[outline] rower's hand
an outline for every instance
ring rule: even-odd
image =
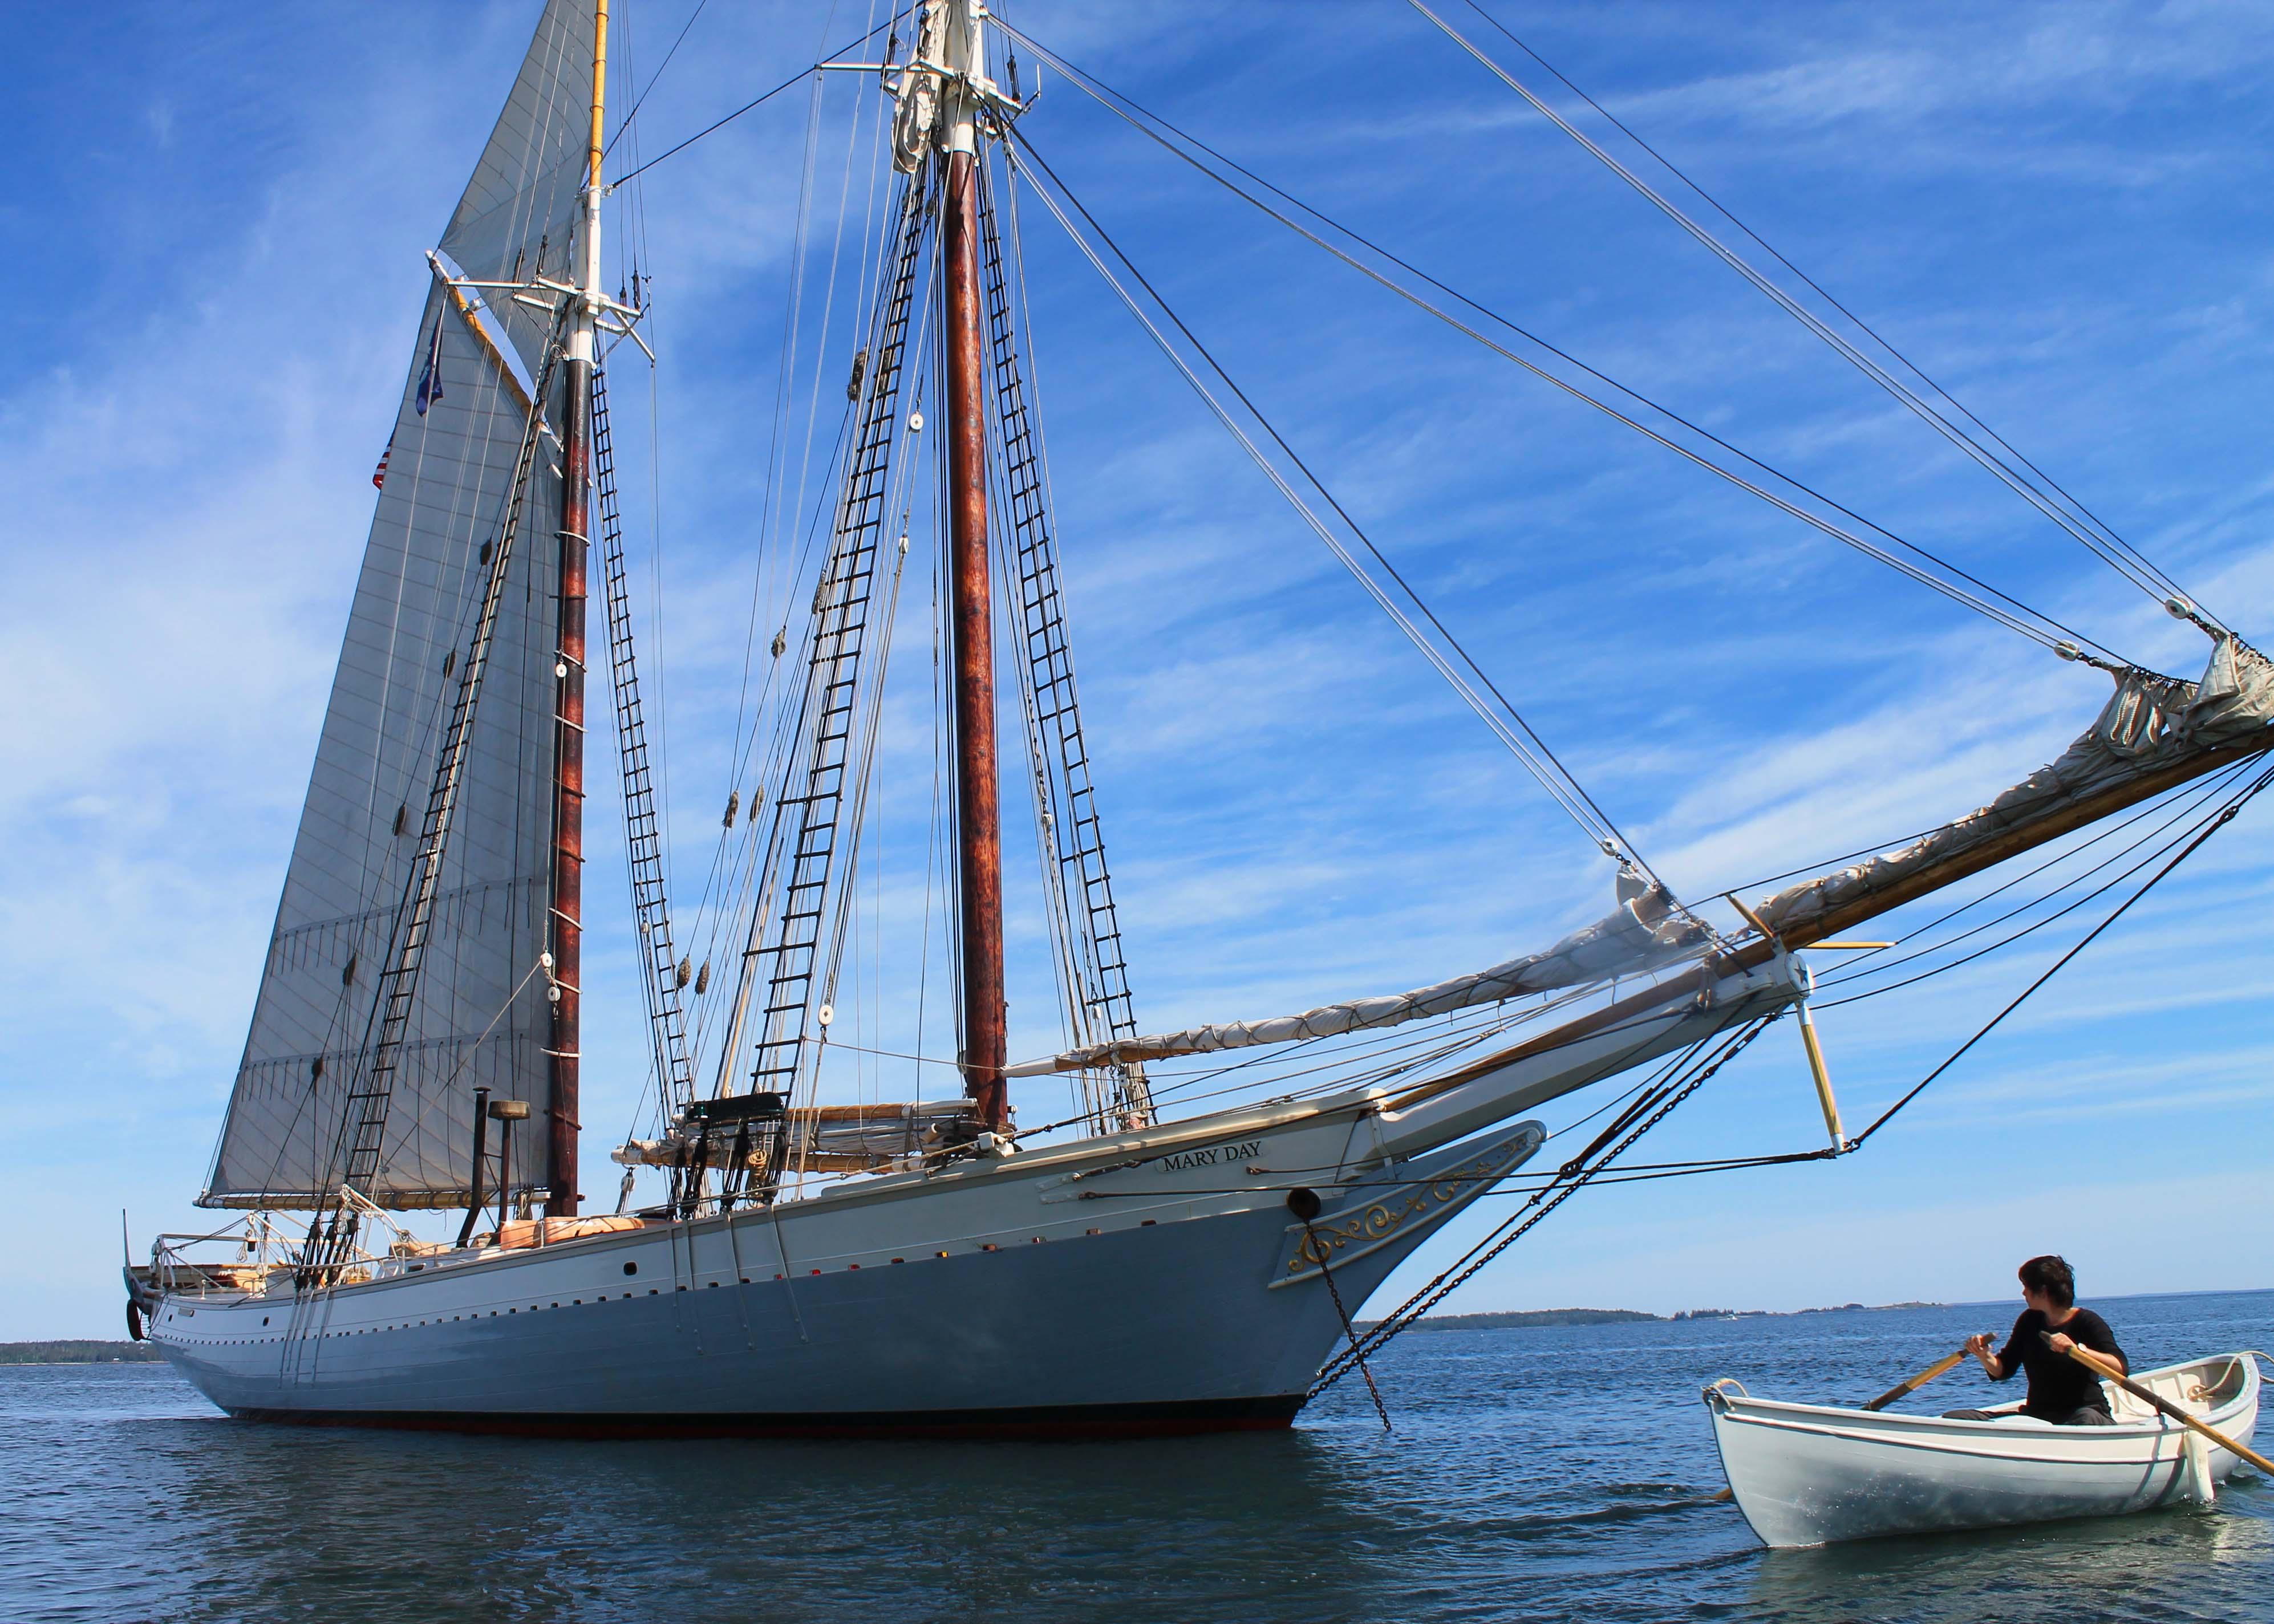
[[[1978,1334],[1968,1338],[1963,1350],[1969,1354],[1977,1358],[1986,1357],[1993,1340],[1992,1334]]]
[[[2076,1345],[2073,1338],[2065,1334],[2055,1332],[2048,1339],[2048,1344],[2053,1351],[2065,1357]]]

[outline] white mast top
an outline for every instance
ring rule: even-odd
[[[940,117],[938,139],[941,150],[948,154],[976,152],[975,110],[980,98],[973,94],[972,80],[983,77],[985,58],[982,21],[985,15],[982,0],[941,0],[937,8],[947,14],[943,43],[945,64],[952,76],[947,81]]]
[[[590,364],[596,359],[595,331],[598,317],[608,303],[601,291],[600,206],[606,191],[602,177],[606,66],[609,13],[607,0],[596,0],[592,53],[592,73],[585,184],[583,190],[583,215],[576,296],[566,350],[568,360]]]
[[[983,23],[987,14],[983,0],[928,0],[920,11],[911,59],[894,92],[897,107],[894,127],[895,164],[903,173],[916,173],[930,152],[976,154],[976,112],[982,104],[999,99],[996,85],[987,77]]]

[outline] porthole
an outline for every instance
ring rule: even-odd
[[[626,1261],[622,1266],[623,1274],[628,1276],[636,1275],[638,1270],[638,1267],[636,1261]]]

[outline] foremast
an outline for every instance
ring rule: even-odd
[[[547,1214],[568,1217],[578,1212],[578,1119],[581,1050],[581,965],[587,571],[590,535],[592,395],[598,320],[606,303],[600,285],[600,219],[608,4],[599,0],[594,9],[591,116],[575,294],[571,297],[564,357],[566,401],[561,436],[563,479],[558,544],[552,861],[548,920],[551,1019],[547,1054],[551,1083],[547,1122]]]
[[[950,529],[948,569],[953,649],[953,717],[962,996],[962,1075],[981,1121],[994,1128],[1008,1125],[999,796],[987,487],[984,328],[981,306],[978,116],[985,98],[983,11],[977,0],[935,0],[919,29],[919,59],[937,41],[940,102],[935,152],[944,171],[941,238],[945,441],[944,449]]]

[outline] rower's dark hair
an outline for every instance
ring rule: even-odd
[[[2074,1275],[2072,1267],[2060,1256],[2049,1254],[2033,1258],[2022,1264],[2019,1270],[2019,1279],[2025,1288],[2046,1295],[2057,1308],[2064,1309],[2073,1306],[2074,1302]]]

